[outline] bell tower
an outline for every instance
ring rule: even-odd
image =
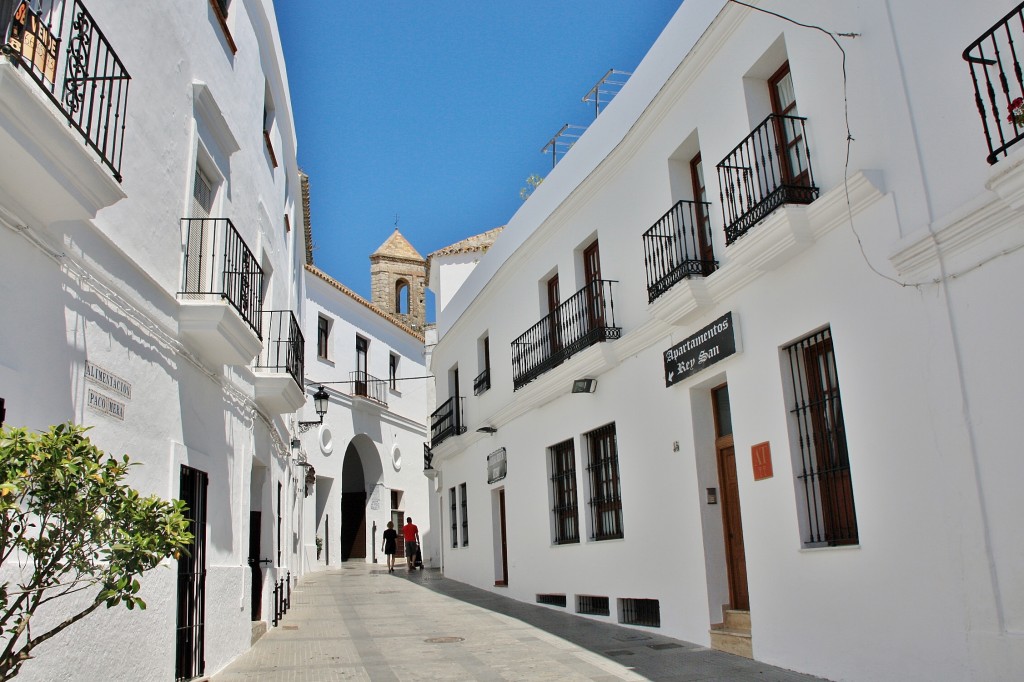
[[[400,232],[397,227],[392,234],[370,257],[372,302],[378,308],[397,317],[414,330],[422,332],[425,324],[425,295],[426,261]]]

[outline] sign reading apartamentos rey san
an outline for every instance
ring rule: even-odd
[[[712,365],[736,352],[735,330],[731,311],[668,350],[664,354],[665,380],[668,387]]]

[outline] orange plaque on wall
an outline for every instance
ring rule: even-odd
[[[773,471],[770,446],[770,443],[766,441],[752,446],[753,477],[755,481],[761,480],[773,477]]]

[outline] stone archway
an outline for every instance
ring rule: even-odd
[[[367,516],[368,494],[383,477],[383,471],[377,447],[370,437],[364,434],[359,434],[349,443],[343,459],[341,485],[341,515],[340,552],[342,561],[353,559],[366,559],[368,547]]]

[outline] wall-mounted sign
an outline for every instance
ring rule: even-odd
[[[87,394],[87,404],[92,409],[123,421],[125,416],[125,405],[90,388]]]
[[[732,313],[729,312],[681,342],[664,352],[664,363],[666,388],[712,365],[736,352],[736,343]]]
[[[122,396],[127,399],[131,399],[132,384],[102,367],[91,362],[87,361],[85,365],[85,378]]]
[[[488,473],[488,484],[504,479],[506,475],[506,452],[505,448],[501,448],[490,454],[487,459]]]
[[[751,446],[752,455],[753,473],[754,480],[757,481],[773,477],[773,471],[770,446],[768,441]]]

